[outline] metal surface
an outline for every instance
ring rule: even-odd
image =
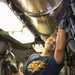
[[[21,7],[23,11],[24,11],[29,14],[31,13],[32,14],[37,14],[35,15],[39,14],[41,15],[42,14],[44,15],[50,13],[54,10],[59,7],[59,6],[62,2],[64,0],[15,0],[17,1],[13,0],[11,1],[14,1],[17,5],[18,3],[20,8]],[[46,11],[47,11],[47,12],[46,13]],[[41,13],[41,14],[40,14],[40,13]]]
[[[24,13],[26,16],[26,17],[31,24],[39,33],[44,34],[53,34],[55,31],[57,25],[56,25],[54,21],[56,20],[54,19],[57,14],[58,14],[61,9],[63,4],[62,0],[16,0],[17,4],[19,4],[22,9],[23,9]]]

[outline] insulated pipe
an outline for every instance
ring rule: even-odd
[[[67,33],[67,37],[66,35],[67,40],[67,44],[72,51],[73,52],[75,53],[75,41],[70,31],[68,32]]]
[[[6,45],[5,42],[0,40],[0,55],[3,54],[6,49]]]
[[[75,14],[75,0],[69,0],[70,2],[73,13],[74,16]]]
[[[68,45],[71,50],[75,53],[75,39],[74,41],[73,39],[69,41]]]

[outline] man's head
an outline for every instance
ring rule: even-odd
[[[56,36],[58,35],[54,34],[50,36],[45,42],[45,48],[47,51],[51,51],[54,52],[56,47]]]

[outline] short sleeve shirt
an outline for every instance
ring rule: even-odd
[[[59,75],[60,70],[61,70],[64,64],[64,62],[60,63],[62,64],[57,64],[55,60],[53,55],[51,56],[40,56],[40,54],[32,54],[29,58],[22,71],[24,74],[25,75]]]

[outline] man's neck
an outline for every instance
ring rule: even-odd
[[[45,50],[41,53],[41,56],[49,56],[53,55],[54,52]]]

